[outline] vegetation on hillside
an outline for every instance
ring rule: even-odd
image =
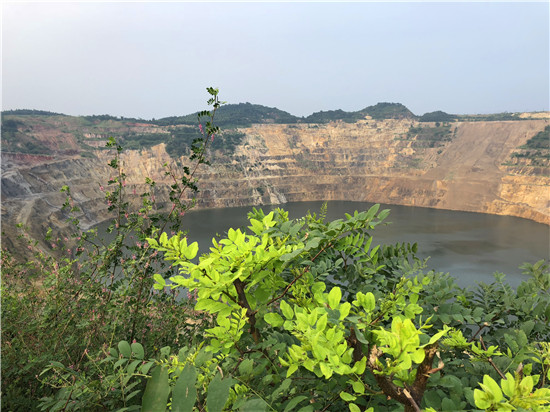
[[[520,148],[524,149],[533,149],[550,150],[550,126],[545,126],[544,130],[538,133],[527,141],[525,145]]]
[[[45,144],[34,139],[28,139],[28,133],[30,129],[22,120],[7,118],[9,119],[3,119],[1,125],[2,149],[5,152],[15,152],[35,154],[50,154],[51,152]]]
[[[316,112],[304,118],[303,121],[306,123],[321,123],[319,124],[327,123],[333,121],[343,121],[347,123],[353,123],[365,116],[358,112],[346,112],[342,110],[330,110],[328,111],[324,111]]]
[[[523,118],[519,116],[522,113],[516,113],[502,112],[504,113],[487,114],[465,115],[457,115],[457,119],[460,121],[501,121],[522,120],[529,120],[529,118]]]
[[[507,161],[504,165],[509,167],[513,167],[516,174],[519,170],[520,174],[550,175],[550,126],[545,126],[545,129],[539,132],[528,140],[525,145],[518,147],[516,151],[511,154],[511,160]]]
[[[375,119],[413,119],[417,117],[406,107],[402,104],[398,103],[392,103],[385,102],[379,103],[373,106],[369,106],[359,112],[364,115],[368,115]]]
[[[395,139],[402,140],[412,141],[411,146],[417,148],[429,148],[440,147],[453,138],[454,132],[449,124],[441,124],[437,121],[434,126],[421,125],[415,126],[411,126],[406,134],[398,137]]]
[[[112,178],[101,190],[114,217],[108,230],[112,240],[104,244],[94,231],[80,230],[78,209],[68,186],[61,189],[68,195],[64,207],[73,232],[65,238],[48,233],[49,250],[42,250],[33,238],[26,241],[35,258],[20,262],[9,252],[2,249],[2,406],[7,410],[166,411],[346,411],[472,411],[547,410],[550,403],[550,275],[546,261],[522,265],[526,280],[515,290],[506,284],[504,275],[495,273],[495,282],[461,290],[449,275],[426,270],[426,262],[417,257],[417,244],[376,245],[376,229],[390,213],[378,206],[327,222],[325,209],[292,221],[282,208],[267,214],[260,210],[250,212],[248,228],[229,230],[213,241],[209,252],[197,257],[199,247],[178,230],[179,221],[194,203],[189,195],[199,190],[195,174],[221,131],[212,122],[221,104],[216,89],[208,88],[212,110],[199,113],[206,121],[191,144],[190,165],[165,171],[172,179],[167,210],[159,209],[159,187],[149,178],[146,192],[134,195],[119,164],[122,147],[110,138]]]
[[[216,115],[216,123],[223,128],[228,128],[249,127],[253,124],[264,123],[278,123],[289,124],[296,123],[299,118],[281,110],[260,105],[247,103],[240,103],[238,104],[230,104],[222,106]],[[181,124],[188,125],[196,125],[197,121],[197,113],[178,117],[169,117],[156,120],[155,123],[159,125],[177,125]]]
[[[403,105],[399,103],[379,103],[373,106],[369,106],[361,110],[353,112],[347,112],[340,110],[321,111],[304,118],[303,121],[307,123],[327,123],[333,121],[343,121],[349,123],[353,123],[368,116],[378,120],[387,119],[413,119],[417,117],[408,109]]]

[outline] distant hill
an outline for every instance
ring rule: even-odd
[[[364,116],[358,112],[346,112],[342,110],[331,110],[329,111],[324,111],[316,112],[304,118],[303,121],[307,123],[327,123],[331,121],[336,121],[340,120],[345,122],[352,123],[360,119]]]
[[[391,103],[383,102],[377,104],[373,106],[369,106],[359,112],[365,115],[368,115],[375,119],[413,119],[418,118],[407,107],[402,104],[398,103]]]
[[[31,109],[17,109],[13,110],[9,110],[1,111],[2,115],[29,115],[48,116],[63,115],[65,114],[48,111]]]
[[[351,123],[363,118],[368,115],[376,119],[386,119],[393,118],[398,119],[409,118],[413,119],[417,117],[410,110],[400,103],[379,103],[359,111],[351,112],[340,110],[320,111],[301,118],[279,109],[250,103],[241,103],[237,104],[230,104],[222,106],[216,113],[216,122],[221,128],[248,127],[252,124],[273,123],[286,124],[303,123],[327,123],[331,121],[343,121]],[[153,122],[158,125],[196,125],[197,121],[197,113],[184,116],[175,116],[159,119]]]
[[[370,116],[374,119],[415,119],[417,116],[412,113],[407,107],[399,103],[391,103],[384,102],[371,106],[369,106],[359,111],[351,112],[346,112],[342,110],[321,111],[304,118],[304,122],[309,123],[326,123],[332,121],[336,121],[340,120],[345,122],[352,123],[365,117],[366,116]]]
[[[418,118],[419,121],[424,122],[452,122],[456,120],[457,120],[457,116],[441,111],[436,111],[432,112],[426,113]]]
[[[259,123],[277,123],[290,124],[299,122],[300,118],[278,109],[250,103],[241,103],[237,104],[229,104],[222,106],[216,111],[215,118],[216,124],[222,128],[248,127],[252,124]],[[197,112],[189,115],[168,117],[156,120],[154,123],[158,125],[197,125]]]

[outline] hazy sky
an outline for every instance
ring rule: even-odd
[[[106,114],[150,119],[192,113],[206,108],[206,86],[220,87],[222,99],[230,103],[249,102],[278,108],[300,116],[323,110],[339,109],[354,111],[379,102],[401,102],[416,114],[439,110],[459,114],[549,110],[549,2],[527,3],[237,3],[75,3],[4,3],[2,7],[2,109],[33,108],[75,115]]]

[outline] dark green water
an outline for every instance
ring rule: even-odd
[[[506,273],[508,283],[515,287],[525,278],[518,267],[525,262],[534,263],[541,259],[550,260],[550,230],[548,226],[520,218],[465,212],[461,212],[392,205],[382,205],[381,209],[387,208],[392,211],[386,220],[390,225],[377,227],[373,233],[374,239],[373,244],[378,244],[402,242],[418,243],[420,257],[430,257],[428,268],[453,275],[461,286],[469,286],[481,281],[487,283],[492,281],[494,272]],[[185,216],[182,223],[192,241],[198,241],[201,251],[207,251],[216,232],[221,234],[229,228],[247,227],[246,216],[251,207],[191,211]],[[344,218],[344,214],[368,209],[373,204],[360,202],[329,201],[327,219]],[[291,218],[303,217],[308,211],[319,212],[323,202],[304,202],[302,203],[289,203],[279,206],[288,211]],[[272,210],[278,206],[264,206],[264,211]]]

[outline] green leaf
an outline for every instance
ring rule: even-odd
[[[492,404],[489,399],[486,393],[485,392],[478,389],[474,389],[474,396],[475,404],[478,408],[483,409],[487,409],[492,406],[490,405]]]
[[[365,392],[365,388],[363,383],[359,381],[354,381],[352,384],[353,389],[355,393],[362,394],[366,393]]]
[[[320,317],[317,321],[316,325],[316,329],[321,332],[325,330],[327,324],[328,316],[326,313]]]
[[[429,341],[428,345],[430,345],[438,341],[443,335],[447,334],[450,330],[446,325],[444,325],[444,329],[440,331],[431,337]]]
[[[126,358],[120,358],[113,366],[113,368],[116,369],[122,366],[123,364],[128,363],[128,359]]]
[[[320,362],[319,365],[321,371],[326,379],[328,379],[332,376],[333,372],[332,368],[325,363],[324,362]]]
[[[134,355],[135,358],[138,359],[143,359],[144,357],[144,350],[143,346],[139,343],[136,342],[131,344],[131,350]]]
[[[208,388],[207,397],[207,404],[208,412],[221,412],[224,406],[227,401],[229,394],[229,389],[233,384],[234,380],[229,378],[223,379],[221,377],[218,373],[211,382]]]
[[[308,399],[308,397],[301,395],[302,396],[297,396],[291,399],[287,405],[286,406],[283,412],[288,412],[294,410],[295,407],[301,402],[307,399]]]
[[[267,313],[264,317],[264,320],[269,324],[274,327],[279,327],[283,325],[284,321],[282,317],[278,314],[273,312],[269,312],[271,313]]]
[[[262,412],[267,410],[269,406],[263,399],[257,398],[252,398],[248,400],[239,408],[239,411],[244,412]]]
[[[346,392],[342,391],[341,393],[340,391],[340,396],[344,401],[349,402],[354,401],[357,397]]]
[[[328,297],[328,303],[331,309],[336,309],[339,305],[341,300],[342,294],[341,290],[339,287],[335,287],[329,292]]]
[[[503,399],[503,395],[500,387],[495,380],[488,375],[484,375],[483,380],[483,384],[479,385],[492,397],[494,403],[499,403]]]
[[[504,394],[510,398],[514,395],[515,387],[515,380],[513,376],[509,373],[506,373],[506,379],[502,379],[501,382],[501,387]]]
[[[196,242],[191,243],[193,244],[188,245],[188,246],[184,251],[184,256],[188,259],[190,260],[195,258],[198,252],[199,248],[198,243]]]
[[[159,274],[154,274],[154,276],[153,277],[156,282],[153,286],[156,290],[162,290],[166,286],[166,282],[164,278]]]
[[[526,335],[529,335],[533,329],[535,325],[535,323],[533,320],[529,320],[524,322],[520,325],[521,329]]]
[[[360,408],[355,404],[353,403],[349,403],[348,405],[350,412],[361,412]]]
[[[373,311],[375,308],[375,299],[374,295],[370,292],[368,292],[365,296],[364,304],[363,305],[366,311]]]
[[[118,348],[120,353],[126,358],[128,359],[131,358],[132,351],[131,348],[130,344],[126,341],[120,341],[118,344]]]
[[[170,392],[170,388],[168,378],[168,369],[158,365],[153,371],[151,379],[148,381],[142,401],[142,412],[163,412],[166,410],[168,398]]]
[[[280,304],[280,308],[284,316],[288,319],[292,319],[294,316],[294,312],[290,305],[285,301],[283,300],[281,300]]]
[[[192,412],[196,400],[197,394],[195,386],[196,378],[196,370],[194,366],[190,364],[187,364],[178,378],[173,390],[172,405],[172,412]]]
[[[145,375],[147,374],[149,370],[154,364],[155,363],[151,361],[144,364],[140,367],[140,372]]]
[[[306,250],[308,250],[316,248],[319,246],[320,238],[313,238],[311,239],[310,240],[309,239],[304,248]]]
[[[287,371],[287,375],[285,376],[289,377],[295,372],[298,370],[298,365],[294,364],[291,364],[288,369]]]
[[[253,365],[254,361],[251,359],[244,359],[239,365],[238,369],[239,369],[240,374],[245,375],[252,373],[253,369]]]
[[[133,360],[128,366],[126,370],[126,372],[129,376],[127,377],[128,381],[132,376],[131,376],[134,372],[138,364],[141,363],[141,360]]]

